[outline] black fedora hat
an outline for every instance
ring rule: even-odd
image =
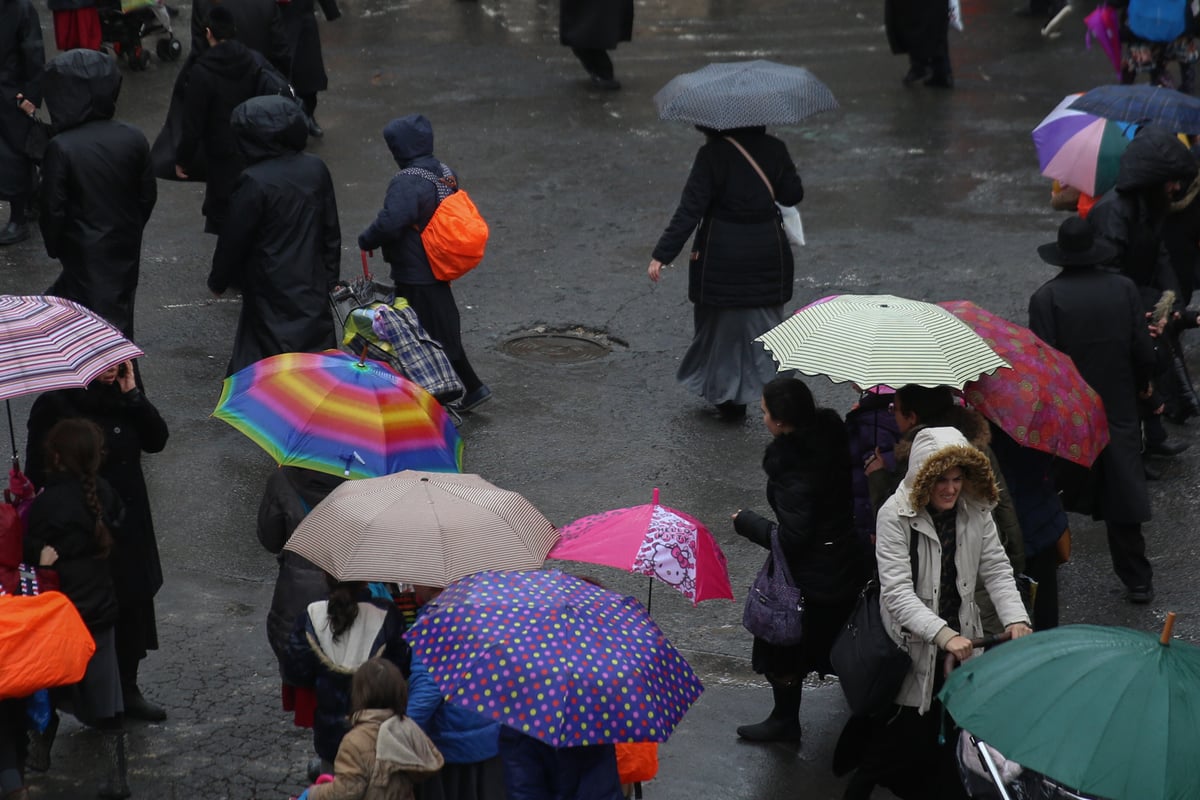
[[[1071,216],[1060,225],[1056,242],[1045,244],[1038,247],[1038,255],[1047,263],[1058,266],[1088,266],[1104,263],[1114,258],[1117,254],[1116,248],[1104,240],[1097,240],[1088,222],[1077,216]]]

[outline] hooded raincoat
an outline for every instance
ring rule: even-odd
[[[913,663],[895,700],[898,705],[917,708],[923,715],[931,705],[938,651],[956,634],[975,639],[984,633],[974,592],[978,583],[985,585],[1004,626],[1029,620],[1016,587],[1011,566],[997,534],[991,513],[999,494],[988,459],[955,428],[925,428],[916,435],[910,452],[907,472],[899,488],[881,508],[877,518],[876,554],[879,570],[882,620],[894,642],[907,647]],[[937,477],[956,466],[964,471],[963,487],[956,504],[955,587],[959,597],[958,619],[947,621],[938,615],[942,589],[942,545],[928,509]]]
[[[391,267],[391,277],[396,284],[426,285],[438,282],[431,270],[419,232],[429,222],[439,203],[437,189],[431,181],[419,175],[399,172],[391,179],[386,192],[384,206],[370,226],[359,235],[358,242],[361,250],[381,249],[383,257]],[[431,122],[424,115],[414,114],[390,121],[383,130],[385,141],[399,169],[418,168],[441,176],[443,163],[433,156],[433,134]]]
[[[1197,164],[1185,145],[1169,131],[1153,126],[1144,126],[1122,154],[1116,186],[1096,203],[1087,218],[1096,236],[1104,239],[1118,250],[1114,265],[1138,286],[1144,307],[1151,308],[1166,290],[1175,291],[1181,309],[1182,298],[1163,236],[1163,227],[1169,208],[1167,195],[1161,188],[1170,181],[1179,181],[1186,187],[1197,175]]]
[[[205,171],[206,189],[202,212],[206,218],[205,232],[218,234],[226,213],[233,187],[245,164],[230,122],[232,111],[241,103],[259,94],[261,58],[239,41],[227,40],[207,49],[187,67],[186,86],[183,91],[183,113],[181,131],[175,158],[177,164],[190,172],[195,164],[202,162]]]
[[[341,238],[333,185],[327,166],[316,156],[302,152],[307,140],[307,121],[297,103],[279,96],[262,96],[240,104],[233,112],[231,124],[247,166],[238,179],[229,202],[229,217],[219,237],[207,286],[218,295],[235,283],[242,288],[243,304],[228,371],[229,375],[265,357],[288,352],[313,352],[335,347],[333,323],[328,304],[328,293],[339,277]]]
[[[43,161],[39,224],[48,256],[61,260],[63,272],[46,292],[76,301],[99,314],[132,339],[134,334],[134,306],[139,277],[143,232],[158,197],[146,138],[138,128],[112,120],[122,79],[114,58],[96,51],[77,49],[61,54],[47,63],[41,83],[55,134],[48,144]]]
[[[334,764],[335,781],[314,786],[307,791],[307,800],[412,800],[414,795],[413,785],[438,772],[443,766],[443,756],[417,724],[409,717],[398,717],[389,709],[367,709],[356,713],[351,718],[352,728],[343,739]]]

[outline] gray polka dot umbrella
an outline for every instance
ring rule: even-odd
[[[763,60],[711,64],[699,70],[677,76],[655,95],[654,100],[660,116],[663,120],[678,120],[719,130],[753,126],[793,124],[818,113],[837,109],[838,105],[830,89],[807,69]]]

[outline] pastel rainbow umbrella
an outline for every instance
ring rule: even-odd
[[[1041,174],[1093,196],[1099,196],[1115,186],[1121,155],[1136,132],[1137,124],[1109,120],[1068,107],[1082,95],[1072,94],[1064,98],[1058,105],[1031,133],[1038,155]]]
[[[432,395],[385,364],[332,350],[319,353],[286,353],[261,360],[226,378],[214,416],[228,423],[268,452],[282,466],[295,466],[349,478],[377,477],[409,469],[437,472],[457,472],[461,470],[462,441],[448,413]]]

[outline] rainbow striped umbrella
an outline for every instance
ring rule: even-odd
[[[1072,94],[1063,99],[1053,111],[1033,130],[1032,135],[1039,159],[1041,174],[1093,196],[1104,194],[1115,185],[1121,155],[1136,132],[1137,124],[1112,121],[1069,107],[1081,94]]]
[[[461,468],[462,442],[448,413],[428,392],[380,362],[359,359],[337,350],[320,353],[289,353],[266,358],[226,378],[214,416],[232,425],[269,453],[281,466],[296,466],[351,478],[375,477],[410,469],[457,473]]]

